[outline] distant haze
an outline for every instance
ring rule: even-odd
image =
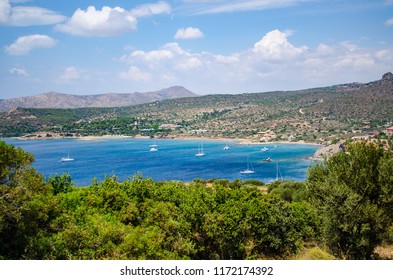
[[[157,91],[141,93],[111,93],[92,95],[81,95],[65,94],[54,92],[45,93],[33,96],[15,98],[0,100],[0,111],[5,111],[19,107],[26,108],[62,108],[60,109],[71,108],[98,107],[121,107],[153,102],[162,100],[186,97],[193,97],[197,95],[181,86],[176,86],[163,89]]]

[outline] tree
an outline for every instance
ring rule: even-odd
[[[20,149],[0,141],[0,246],[0,258],[15,259],[23,258],[29,247],[35,239],[41,232],[46,230],[50,217],[54,208],[55,200],[52,199],[49,186],[44,181],[42,175],[37,173],[36,170],[28,166],[33,162],[34,156]]]
[[[393,159],[391,153],[384,152],[382,148],[373,143],[363,141],[349,144],[346,148],[346,152],[340,152],[324,160],[324,164],[318,164],[309,169],[307,186],[310,192],[311,201],[318,209],[324,219],[324,237],[329,248],[338,257],[349,259],[370,259],[375,247],[380,244],[383,234],[392,223],[393,219]]]
[[[69,191],[73,185],[72,178],[70,174],[67,174],[65,173],[61,175],[58,175],[56,172],[56,174],[49,177],[47,181],[47,183],[51,185],[52,187],[53,194],[56,195],[60,193],[65,193]]]
[[[4,142],[0,140],[0,184],[5,185],[15,183],[14,180],[18,174],[21,174],[23,170],[27,169],[31,164],[34,160],[34,156],[24,151],[20,148],[16,149],[13,145],[8,145]]]

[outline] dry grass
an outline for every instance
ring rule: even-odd
[[[300,252],[291,258],[291,259],[296,260],[334,260],[335,258],[334,256],[329,253],[325,250],[320,248],[321,247],[316,246],[316,247],[309,248],[305,248],[300,251],[302,252]]]
[[[378,246],[374,251],[375,255],[376,253],[376,258],[382,260],[393,260],[393,244],[385,244]]]

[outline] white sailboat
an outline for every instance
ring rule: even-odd
[[[158,151],[158,145],[154,144],[149,146],[150,147],[149,151],[151,152],[155,152]]]
[[[262,148],[262,149],[260,150],[264,152],[269,150],[266,146]]]
[[[277,181],[279,180],[279,176],[280,177],[280,181],[283,181],[283,175],[282,177],[281,171],[278,165],[278,162],[276,162],[276,181]]]
[[[201,143],[198,148],[198,151],[195,155],[195,156],[200,157],[204,156],[205,154],[203,147],[203,144]]]
[[[62,159],[59,161],[64,162],[74,161],[74,158],[71,158],[69,155],[68,153],[67,157],[60,158]]]
[[[249,157],[247,157],[247,169],[245,170],[240,171],[241,174],[253,174],[256,172],[253,169],[252,165],[249,159]]]
[[[278,165],[278,162],[276,162],[276,179],[274,180],[270,180],[269,183],[272,183],[276,181],[283,181],[283,177],[281,173],[280,169]]]
[[[269,157],[266,158],[261,161],[266,162],[272,162],[273,160]]]

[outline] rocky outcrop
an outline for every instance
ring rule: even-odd
[[[384,85],[393,85],[393,74],[390,72],[386,73],[382,76],[381,84],[382,83]]]

